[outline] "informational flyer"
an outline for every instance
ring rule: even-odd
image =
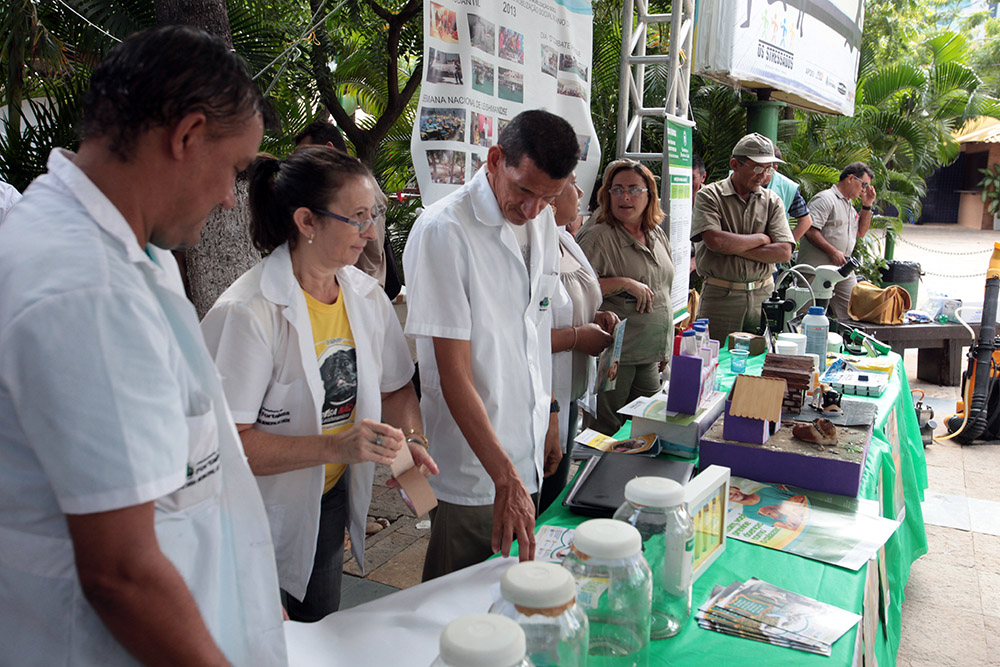
[[[695,50],[692,73],[709,77],[732,86],[772,89],[771,97],[810,110],[850,116],[854,113],[857,75],[864,18],[864,0],[802,0],[798,2],[776,2],[772,0],[699,0],[696,11]]]
[[[727,536],[733,538],[858,571],[894,533],[898,523],[878,516],[877,503],[867,512],[869,504],[857,500],[816,493],[782,485],[766,484],[738,477],[731,477],[727,520]]]
[[[525,109],[544,109],[565,118],[576,130],[581,152],[576,181],[585,192],[582,202],[588,202],[600,162],[600,148],[590,113],[593,10],[588,0],[426,0],[424,13],[425,39],[425,71],[410,145],[422,200],[425,206],[466,184],[484,163],[488,149],[496,143],[500,132],[512,118]]]

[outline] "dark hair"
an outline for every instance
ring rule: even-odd
[[[129,159],[139,136],[150,129],[168,126],[193,112],[203,112],[210,122],[212,129],[222,135],[239,130],[247,120],[257,113],[264,114],[265,106],[261,93],[247,72],[242,61],[219,39],[199,29],[188,26],[173,25],[148,29],[134,34],[113,49],[95,69],[83,101],[82,139],[108,137],[110,151],[124,161]]]
[[[840,181],[843,181],[853,175],[860,177],[863,174],[867,174],[871,180],[875,178],[874,171],[866,164],[862,162],[853,162],[843,169],[840,175]]]
[[[643,232],[649,231],[660,224],[665,216],[660,205],[655,176],[645,165],[630,159],[622,158],[609,163],[605,169],[602,183],[597,196],[599,208],[596,214],[595,224],[620,225],[611,212],[610,191],[615,176],[622,171],[630,170],[641,176],[646,184],[647,190],[647,203],[642,215],[641,228]]]
[[[304,145],[323,145],[330,143],[335,148],[347,153],[347,146],[338,127],[332,123],[322,119],[316,119],[308,125],[294,137],[295,146]]]
[[[505,127],[498,138],[498,144],[503,151],[507,164],[513,167],[519,167],[522,157],[527,156],[544,172],[552,179],[562,179],[567,177],[576,166],[580,155],[579,143],[573,127],[563,118],[542,110],[529,110],[516,115]]]
[[[360,177],[372,178],[369,169],[356,158],[325,145],[304,147],[297,150],[284,161],[264,153],[259,154],[249,167],[249,186],[250,234],[255,247],[263,252],[269,252],[286,242],[294,248],[299,233],[292,216],[297,208],[325,209],[350,179]]]
[[[692,156],[692,170],[696,172],[707,173],[706,166],[703,159],[697,155]]]

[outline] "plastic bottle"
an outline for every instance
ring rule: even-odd
[[[491,607],[490,612],[508,617],[518,623],[525,632],[528,656],[536,667],[561,665],[570,667],[587,665],[589,626],[586,614],[576,603],[576,587],[572,574],[558,564],[541,562],[524,562],[513,565],[505,572],[500,582],[501,598]]]
[[[576,579],[577,602],[586,612],[590,628],[588,664],[594,667],[614,665],[619,667],[646,666],[649,658],[650,616],[652,590],[650,569],[642,555],[642,537],[634,526],[612,519],[593,519],[580,524],[575,531],[572,548],[562,564]]]
[[[668,638],[677,634],[691,615],[692,585],[691,579],[695,533],[693,522],[686,509],[683,486],[673,480],[659,477],[639,477],[629,481],[625,488],[626,502],[616,511],[614,518],[635,526],[643,538],[643,553],[653,574],[653,585],[651,639],[656,640]]]
[[[439,656],[429,667],[533,667],[531,661],[525,657],[526,649],[525,634],[519,625],[507,617],[495,614],[474,614],[461,617],[448,624],[440,635]]]
[[[701,322],[695,322],[692,327],[695,332],[696,347],[699,353],[703,348],[708,346],[708,339],[707,326]]]
[[[693,329],[683,331],[680,352],[683,355],[697,356],[698,352],[696,333]]]
[[[811,306],[802,321],[803,330],[806,336],[806,354],[816,354],[819,358],[819,369],[822,374],[826,369],[826,362],[827,342],[829,330],[829,320],[824,313],[824,309],[819,306]]]

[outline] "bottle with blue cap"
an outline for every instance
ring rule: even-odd
[[[803,332],[806,336],[806,354],[814,354],[818,356],[820,373],[826,370],[826,362],[829,325],[829,321],[824,312],[824,308],[820,306],[811,306],[802,321]]]

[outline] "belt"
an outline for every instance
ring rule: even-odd
[[[769,285],[773,285],[773,281],[772,277],[768,277],[755,282],[732,282],[710,277],[705,277],[704,282],[707,284],[724,288],[750,292],[766,287]]]

